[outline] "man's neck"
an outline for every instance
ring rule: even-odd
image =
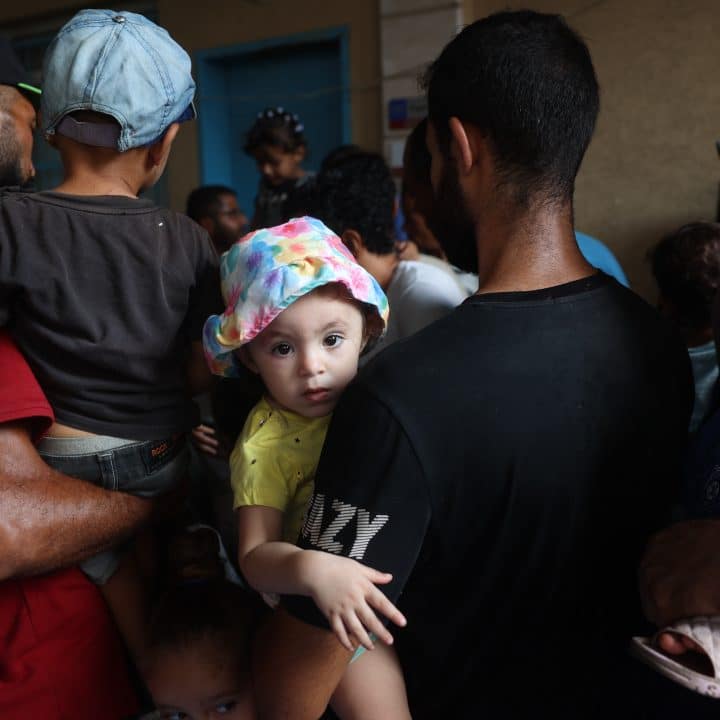
[[[540,205],[512,213],[500,211],[488,213],[476,227],[476,241],[478,245],[479,288],[478,293],[528,291],[560,285],[587,277],[597,271],[584,258],[576,243],[572,220],[572,209],[570,204],[564,207]]]

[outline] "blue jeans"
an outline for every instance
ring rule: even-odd
[[[190,459],[189,447],[184,433],[159,441],[138,441],[100,436],[92,436],[72,438],[43,438],[38,445],[38,452],[47,464],[64,474],[88,481],[103,488],[148,498],[165,493],[173,487],[184,475]],[[120,553],[114,549],[101,553],[83,562],[80,567],[95,584],[104,584],[113,575],[119,563]]]

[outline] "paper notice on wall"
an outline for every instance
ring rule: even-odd
[[[427,101],[425,96],[418,96],[414,97],[395,98],[388,101],[388,125],[389,129],[394,130],[413,129],[427,114]]]

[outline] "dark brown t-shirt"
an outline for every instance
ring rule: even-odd
[[[191,340],[200,340],[205,317],[221,308],[217,259],[206,232],[185,216],[154,206],[150,201],[116,196],[81,197],[49,192],[31,194],[6,192],[0,196],[0,325],[6,325],[27,359],[61,423],[94,433],[137,439],[157,439],[192,426],[197,418],[184,386],[185,367]]]

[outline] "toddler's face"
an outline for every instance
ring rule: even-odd
[[[255,371],[259,373],[272,400],[281,407],[308,418],[320,417],[331,413],[345,388],[357,373],[358,359],[364,344],[364,326],[362,313],[356,305],[337,294],[329,294],[321,289],[305,295],[285,310],[246,347],[245,362]]]
[[[288,180],[299,177],[302,173],[300,166],[305,154],[305,149],[301,147],[294,151],[287,151],[271,145],[263,145],[253,152],[258,170],[270,185],[277,186]]]
[[[181,650],[161,651],[154,657],[145,678],[160,716],[166,720],[256,720],[248,669],[243,669],[239,658],[227,657],[228,653],[226,649],[218,647],[216,641],[206,640]]]

